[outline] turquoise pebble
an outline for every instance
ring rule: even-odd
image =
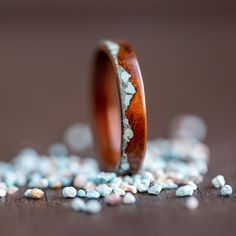
[[[161,183],[161,184],[163,190],[168,189],[174,189],[178,188],[178,185],[172,182],[168,183]]]
[[[86,195],[86,194],[85,190],[81,189],[79,191],[78,189],[77,196],[80,197],[85,197]]]
[[[148,185],[141,183],[136,186],[138,192],[143,193],[148,191],[149,187]]]
[[[48,151],[49,155],[54,156],[66,156],[68,155],[68,151],[65,145],[61,143],[55,143],[51,145],[50,146]]]
[[[229,185],[225,185],[221,188],[220,193],[220,195],[223,196],[228,196],[232,195],[233,191],[232,192],[232,187]]]
[[[110,182],[114,179],[116,178],[116,174],[112,172],[101,172],[101,173],[97,175],[97,176],[94,180],[94,182],[99,183],[106,183]]]
[[[86,212],[93,214],[96,214],[100,212],[102,208],[101,203],[100,205],[99,201],[95,200],[91,200],[87,202],[86,207]]]
[[[177,189],[176,191],[176,195],[177,197],[192,196],[194,191],[193,187],[189,185],[184,185],[186,186],[183,186]]]
[[[125,192],[122,188],[118,187],[114,187],[112,192],[118,195],[123,196],[125,195]]]
[[[28,189],[24,192],[24,196],[28,198],[30,198],[31,197],[32,189]]]
[[[159,195],[162,189],[162,186],[159,184],[157,184],[152,186],[148,189],[148,193],[152,195]]]
[[[85,202],[81,199],[80,198],[76,198],[72,200],[71,205],[72,209],[76,211],[84,211],[86,210],[86,206]]]
[[[105,184],[101,184],[96,187],[96,191],[100,193],[99,194],[103,197],[107,196],[107,195],[111,194],[112,190],[113,189]]]
[[[129,193],[126,193],[123,199],[123,203],[126,204],[134,204],[136,202],[136,198],[135,197],[132,193],[128,192]]]
[[[76,189],[73,187],[67,187],[63,188],[63,189],[62,193],[65,198],[75,198],[77,193]]]
[[[220,188],[224,186],[225,184],[225,180],[224,176],[220,175],[217,175],[217,176],[213,178],[211,182],[213,186],[213,187],[218,188]]]
[[[87,191],[86,196],[88,198],[94,198],[95,199],[100,197],[100,195],[98,191],[94,190],[89,190],[91,191]]]

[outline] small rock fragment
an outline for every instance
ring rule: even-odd
[[[6,189],[0,189],[0,198],[3,197],[5,197],[7,193]]]
[[[25,197],[30,198],[31,196],[32,189],[27,189],[24,194]]]
[[[104,200],[106,204],[111,205],[116,205],[121,203],[121,199],[120,195],[115,194],[111,194],[111,195],[106,196]]]
[[[100,197],[100,195],[98,191],[94,190],[89,190],[91,191],[87,191],[86,196],[87,198],[96,199]]]
[[[84,211],[86,210],[86,206],[85,202],[81,199],[80,198],[76,198],[71,201],[71,206],[73,210],[78,211]]]
[[[135,186],[127,184],[128,183],[125,183],[121,185],[121,187],[124,191],[128,192],[132,192],[134,194],[138,193],[137,192],[137,188]]]
[[[35,188],[31,189],[27,189],[24,194],[25,197],[35,199],[41,199],[44,195],[44,193],[41,189]]]
[[[96,214],[100,212],[102,208],[100,203],[98,202],[100,201],[95,200],[91,200],[87,202],[86,207],[86,212],[93,214]]]
[[[100,184],[96,187],[96,191],[100,193],[99,194],[103,197],[107,196],[107,195],[111,194],[112,190],[112,188],[105,184]]]
[[[177,189],[176,192],[176,196],[179,197],[192,196],[194,191],[193,187],[189,185],[184,185],[186,186],[183,186]]]
[[[7,189],[7,193],[10,195],[14,194],[20,189],[16,186],[11,186]]]
[[[124,196],[125,194],[125,192],[122,188],[116,187],[113,188],[113,193],[118,194],[116,195]]]
[[[198,208],[199,204],[199,200],[198,202],[197,198],[193,197],[191,197],[186,200],[186,205],[189,209],[193,210],[197,208]]]
[[[86,194],[85,190],[81,189],[80,190],[79,189],[77,193],[78,197],[85,197],[86,195]]]
[[[221,188],[220,193],[220,195],[223,196],[228,196],[232,195],[233,191],[232,192],[232,187],[229,185],[225,185]]]
[[[198,187],[197,186],[193,181],[190,181],[186,184],[192,187],[194,189],[192,190],[197,190]]]
[[[31,198],[36,199],[40,199],[44,196],[44,192],[40,189],[36,188],[33,188],[31,192]]]
[[[131,192],[127,192],[129,193],[126,193],[123,199],[123,203],[126,204],[134,204],[136,202],[136,198],[134,196]]]
[[[164,182],[159,184],[162,186],[162,190],[173,189],[179,188],[178,187],[178,185],[172,182]]]
[[[224,176],[220,175],[217,175],[216,177],[212,179],[211,184],[212,182],[213,187],[218,188],[223,187],[225,185],[225,181]]]
[[[152,186],[148,189],[148,193],[152,195],[159,195],[162,189],[162,185],[157,184]]]
[[[73,187],[67,187],[63,188],[63,189],[62,193],[65,198],[75,198],[77,193],[76,189]]]
[[[149,188],[149,186],[145,184],[141,183],[137,185],[137,191],[141,193],[147,192]]]

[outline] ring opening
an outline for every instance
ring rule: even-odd
[[[99,51],[96,56],[95,60],[94,83],[94,102],[95,116],[96,142],[98,142],[100,156],[102,160],[104,168],[108,169],[115,169],[119,162],[121,154],[121,119],[120,97],[119,94],[118,83],[115,70],[110,59],[106,53],[102,51]]]

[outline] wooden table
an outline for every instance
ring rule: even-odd
[[[102,235],[186,235],[235,235],[236,225],[236,193],[228,199],[217,197],[217,191],[210,187],[210,179],[217,174],[224,174],[227,181],[236,191],[236,113],[235,109],[236,73],[235,61],[236,49],[236,26],[235,5],[219,1],[210,6],[210,2],[189,5],[182,0],[180,6],[153,1],[149,6],[144,1],[135,7],[132,3],[127,3],[125,12],[122,4],[104,6],[107,1],[103,0],[100,6],[85,3],[80,6],[70,1],[54,8],[55,5],[27,5],[25,0],[23,6],[15,7],[6,3],[1,6],[0,23],[0,105],[1,109],[0,136],[0,159],[9,161],[20,148],[26,145],[32,145],[41,153],[45,152],[50,143],[61,140],[62,132],[71,124],[78,121],[90,122],[90,69],[93,47],[96,41],[102,38],[125,38],[133,44],[138,55],[144,78],[148,112],[149,138],[168,136],[168,124],[174,116],[184,113],[200,114],[206,121],[209,128],[209,134],[206,141],[210,147],[211,155],[208,174],[196,195],[200,202],[199,208],[194,211],[187,210],[184,203],[185,199],[177,199],[172,192],[165,192],[157,197],[138,195],[137,206],[104,207],[101,214],[92,216],[75,213],[67,208],[68,201],[62,199],[60,192],[47,191],[45,200],[29,201],[23,198],[23,189],[16,195],[0,200],[0,235],[35,235],[87,235],[91,234]]]

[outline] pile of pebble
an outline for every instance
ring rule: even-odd
[[[132,176],[118,176],[113,172],[102,172],[99,168],[98,162],[93,158],[81,158],[75,155],[69,155],[65,145],[63,144],[55,144],[49,148],[49,155],[39,155],[34,149],[24,149],[15,157],[11,163],[5,162],[0,162],[0,197],[4,197],[8,194],[13,194],[17,192],[20,187],[28,187],[24,194],[25,198],[40,199],[44,196],[43,189],[55,189],[62,188],[62,194],[65,198],[72,199],[71,206],[76,211],[91,213],[97,213],[101,211],[102,207],[99,198],[103,199],[106,204],[110,206],[120,204],[134,204],[136,201],[135,194],[139,193],[153,195],[159,195],[163,190],[172,189],[176,192],[176,197],[190,197],[186,202],[187,207],[191,209],[197,208],[199,203],[195,197],[191,197],[206,173],[209,159],[209,149],[202,141],[206,134],[206,129],[205,125],[201,119],[195,116],[189,116],[180,118],[173,122],[172,135],[171,139],[158,139],[148,142],[146,157],[140,172]],[[225,185],[224,176],[218,176],[212,180],[213,187],[221,188],[220,194],[223,196],[228,196],[232,194],[232,189],[229,185]]]

